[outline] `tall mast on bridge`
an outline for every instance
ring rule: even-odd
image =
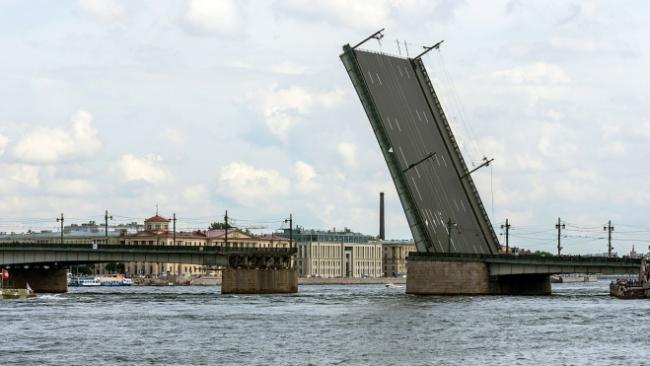
[[[63,244],[64,242],[64,216],[62,212],[59,219],[58,217],[55,221],[60,222],[60,243]]]
[[[105,210],[105,214],[104,218],[105,222],[105,235],[107,243],[108,243],[108,219],[113,220],[113,218],[111,214],[109,217],[109,214],[107,210]]]
[[[565,224],[561,222],[560,216],[559,218],[558,216],[558,221],[555,227],[557,230],[557,255],[560,256],[561,254],[561,250],[563,249],[561,245],[561,230],[566,228]]]
[[[612,239],[612,233],[614,230],[614,226],[612,226],[611,220],[609,220],[607,225],[603,227],[603,230],[608,232],[608,257],[611,258],[612,256],[612,251],[613,249],[611,241]]]

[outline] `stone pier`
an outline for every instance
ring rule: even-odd
[[[64,293],[68,291],[67,280],[67,270],[58,268],[54,269],[32,268],[9,268],[9,282],[13,287],[22,289],[26,288],[28,282],[30,286],[36,293]]]
[[[227,268],[223,270],[222,285],[221,290],[222,294],[260,294],[283,293],[296,293],[298,290],[298,279],[297,272],[294,268],[280,269],[237,268]]]
[[[434,258],[413,258],[407,262],[407,280],[406,293],[421,295],[547,295],[551,293],[550,278],[548,274],[525,274],[494,276],[490,276],[488,264],[479,260],[438,260]]]

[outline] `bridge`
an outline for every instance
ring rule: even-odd
[[[67,292],[66,268],[72,265],[113,262],[149,262],[178,263],[213,266],[223,268],[222,293],[297,292],[297,279],[293,264],[292,257],[296,252],[296,248],[243,248],[194,246],[93,244],[42,244],[14,242],[0,244],[0,267],[7,268],[16,287],[24,287],[27,281],[36,292]]]
[[[340,58],[365,111],[389,170],[418,251],[410,254],[407,266],[407,293],[422,294],[550,294],[550,274],[584,272],[615,273],[638,271],[641,262],[633,260],[574,257],[550,257],[514,256],[507,253],[500,254],[500,244],[472,178],[473,171],[468,169],[421,57],[426,53],[440,47],[441,41],[414,58],[407,58],[359,49],[366,41],[383,37],[383,28],[355,46],[345,45]]]

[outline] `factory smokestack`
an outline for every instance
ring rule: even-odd
[[[380,222],[379,223],[379,237],[381,240],[385,240],[385,226],[384,205],[384,192],[380,192],[380,208],[379,206],[380,211],[379,218]]]

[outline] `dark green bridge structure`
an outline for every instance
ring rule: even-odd
[[[14,242],[0,244],[0,267],[9,271],[10,278],[15,287],[24,288],[28,282],[36,292],[67,292],[67,268],[73,265],[115,262],[146,262],[177,263],[212,266],[224,269],[223,273],[222,292],[241,293],[292,292],[283,289],[298,289],[292,257],[296,252],[296,248],[244,248],[193,246],[120,245],[108,244],[41,244]],[[280,278],[280,283],[274,283],[273,278],[278,276],[287,278]]]
[[[622,273],[638,271],[641,263],[637,260],[579,257],[570,256],[560,257],[515,256],[503,251],[472,178],[472,172],[492,162],[486,158],[484,163],[472,170],[468,168],[422,59],[423,54],[440,48],[442,41],[424,49],[422,53],[414,57],[403,57],[359,49],[367,40],[383,38],[382,29],[354,46],[344,45],[340,58],[356,92],[374,133],[399,197],[418,252],[410,254],[407,264],[407,294],[547,294],[551,292],[550,275],[556,273]]]

